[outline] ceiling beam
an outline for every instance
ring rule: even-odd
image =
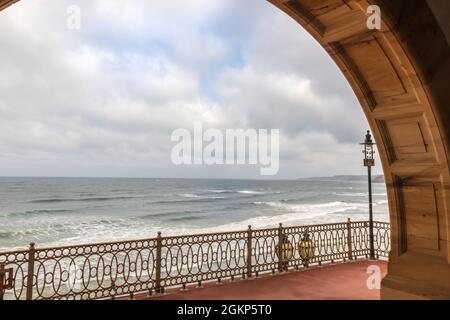
[[[10,6],[16,2],[20,1],[18,0],[0,0],[0,11],[5,9]]]

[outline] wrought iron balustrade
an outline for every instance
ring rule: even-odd
[[[29,249],[9,252],[0,252],[0,299],[19,300],[68,299],[75,300],[102,299],[128,296],[132,298],[135,294],[147,292],[149,295],[161,292],[166,288],[217,280],[253,277],[266,272],[280,272],[295,268],[304,268],[321,263],[367,258],[369,254],[369,222],[349,222],[303,226],[293,226],[254,230],[250,227],[244,231],[164,237],[159,233],[156,238],[139,240],[45,248],[36,248],[33,243]],[[374,222],[375,246],[377,257],[387,257],[390,249],[390,232],[388,223]]]

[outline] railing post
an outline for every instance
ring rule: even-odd
[[[0,301],[4,299],[4,297],[6,290],[10,290],[14,289],[14,281],[13,277],[14,273],[14,269],[12,268],[5,269],[6,264],[2,263],[0,263]]]
[[[30,245],[28,255],[28,268],[26,292],[26,300],[33,300],[33,291],[34,273],[35,253],[35,243],[30,243]]]
[[[6,287],[6,283],[5,278],[6,280],[6,274],[5,265],[1,263],[0,264],[0,301],[3,300]]]
[[[162,241],[161,232],[158,232],[156,246],[156,262],[155,266],[156,270],[155,271],[156,275],[155,282],[155,292],[157,293],[161,293],[161,270],[162,260]]]
[[[348,218],[347,225],[347,236],[348,254],[348,258],[349,260],[353,260],[352,243],[352,233],[351,224],[351,220],[352,219]]]
[[[247,275],[249,279],[252,275],[252,230],[251,225],[248,226],[247,237],[247,259],[246,263],[247,267]]]
[[[278,247],[277,245],[278,251],[278,271],[281,272],[282,272],[284,268],[283,267],[283,230],[282,223],[279,224],[278,233]]]

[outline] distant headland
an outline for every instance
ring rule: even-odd
[[[334,176],[324,177],[319,177],[301,178],[297,180],[318,181],[340,181],[355,182],[359,182],[359,181],[363,182],[367,181],[367,175],[338,175]],[[372,182],[377,183],[383,183],[385,182],[384,175],[375,175],[373,176],[372,177]]]

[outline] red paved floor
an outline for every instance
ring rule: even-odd
[[[370,290],[367,286],[368,277],[367,268],[371,265],[378,265],[381,270],[381,279],[386,275],[387,267],[387,261],[358,261],[354,262],[328,265],[303,271],[294,271],[279,275],[267,275],[256,279],[231,282],[225,282],[220,285],[214,283],[207,284],[202,288],[188,287],[187,291],[182,292],[178,289],[169,290],[167,294],[151,299],[178,300],[262,300],[266,299],[279,300],[334,300],[338,299],[353,300],[376,300],[380,298],[380,290]]]

